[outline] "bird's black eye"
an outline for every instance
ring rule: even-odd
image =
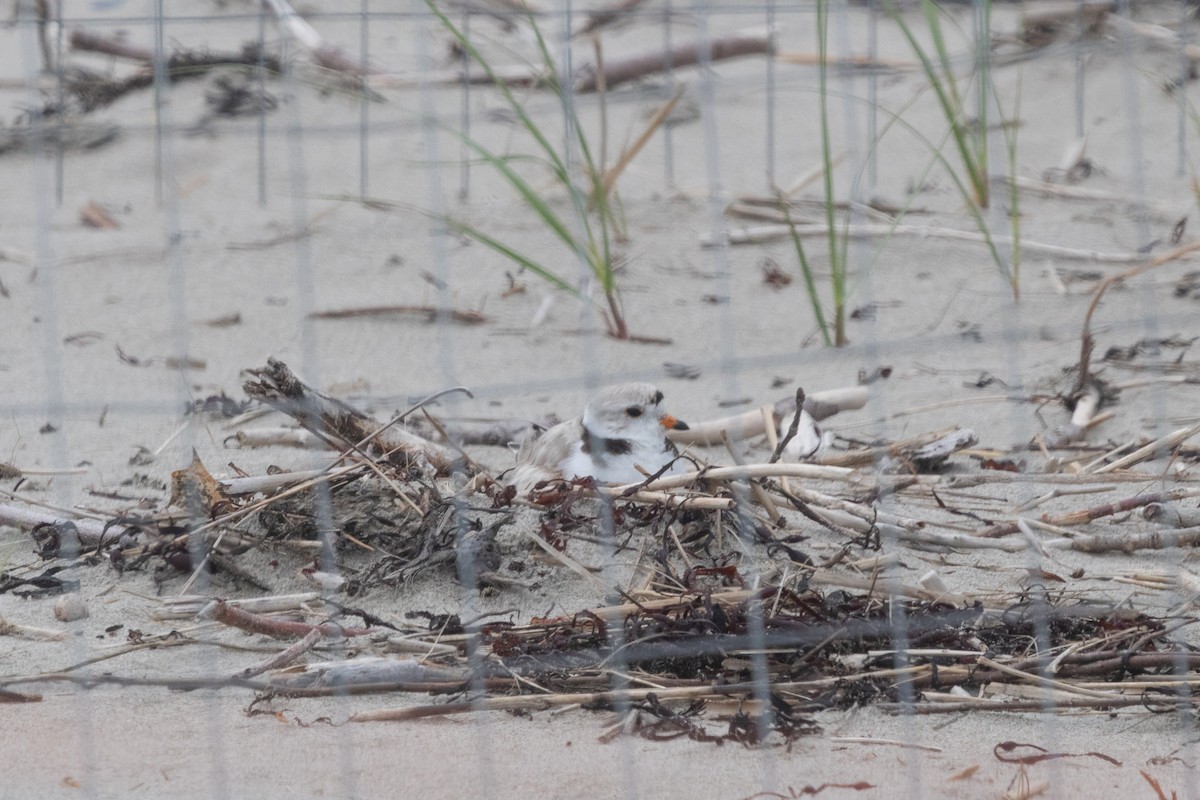
[[[654,404],[658,405],[663,401],[664,397],[662,391],[656,391],[654,398]]]
[[[636,406],[631,406],[626,409],[627,415],[633,418],[638,417],[642,415],[643,411],[640,407]]]

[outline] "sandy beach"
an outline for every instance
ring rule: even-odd
[[[378,69],[368,82],[323,66],[253,2],[171,2],[158,40],[152,4],[62,2],[61,64],[118,80],[152,73],[139,61],[69,48],[76,29],[153,50],[236,53],[259,38],[290,67],[283,76],[228,64],[137,89],[85,114],[43,65],[34,22],[0,27],[0,465],[0,505],[93,523],[167,509],[173,475],[198,457],[216,479],[327,467],[331,450],[238,446],[238,431],[296,423],[278,411],[250,419],[188,409],[210,397],[245,403],[245,372],[279,358],[310,386],[384,420],[434,391],[464,385],[428,408],[451,429],[499,420],[567,420],[604,384],[653,381],[671,414],[694,424],[767,406],[792,395],[866,386],[866,403],[823,421],[835,455],[937,431],[969,427],[978,442],[906,487],[862,499],[909,468],[873,460],[844,480],[791,479],[794,484],[927,523],[922,530],[973,536],[992,525],[1064,515],[1152,492],[1182,491],[1177,507],[1196,510],[1196,431],[1126,467],[1095,475],[1095,468],[1170,432],[1197,426],[1197,306],[1195,235],[1195,79],[1181,79],[1180,47],[1114,21],[1076,38],[1068,29],[1038,49],[1021,43],[1023,7],[999,3],[992,9],[991,206],[979,211],[1005,270],[1015,269],[1009,238],[1019,220],[1019,299],[986,244],[944,233],[980,235],[961,191],[945,116],[896,21],[853,5],[830,16],[830,55],[866,58],[877,35],[876,67],[829,71],[829,133],[840,162],[833,174],[840,224],[883,226],[841,240],[848,271],[846,347],[824,347],[791,237],[711,247],[767,220],[737,216],[730,204],[791,186],[823,163],[818,69],[795,56],[818,49],[813,6],[730,4],[707,10],[650,3],[601,35],[604,60],[775,23],[774,64],[755,54],[571,97],[580,127],[608,165],[679,89],[680,105],[615,182],[625,236],[613,238],[621,308],[636,342],[605,336],[603,295],[582,264],[478,152],[467,170],[463,132],[498,153],[529,155],[536,147],[496,87],[436,82],[461,66],[448,33],[421,3],[386,9],[313,0],[295,7],[329,43]],[[2,704],[0,797],[304,797],[1034,797],[1197,796],[1194,715],[1133,707],[903,715],[868,704],[810,713],[818,733],[754,745],[622,735],[613,712],[577,708],[450,715],[400,722],[351,722],[353,715],[444,700],[417,692],[262,698],[243,686],[191,689],[111,683],[230,677],[292,644],[193,617],[163,618],[164,600],[180,594],[236,599],[311,591],[315,545],[272,537],[235,556],[264,589],[228,574],[173,570],[159,558],[119,572],[110,559],[40,558],[28,525],[0,524],[0,575],[25,580],[59,564],[89,613],[68,623],[55,618],[56,594],[28,597],[19,581],[0,593],[0,688],[37,701]],[[1170,620],[1172,641],[1193,644],[1195,554],[1189,546],[1086,553],[1061,543],[1073,535],[1140,535],[1163,530],[1132,507],[1061,531],[1016,532],[1012,549],[922,546],[885,537],[869,552],[788,507],[777,533],[805,536],[797,548],[846,577],[845,559],[895,555],[886,579],[911,588],[932,571],[963,607],[1000,608],[1042,596]],[[413,613],[495,616],[515,624],[619,604],[655,545],[646,525],[618,552],[586,525],[565,552],[591,572],[587,580],[532,545],[545,511],[520,505],[497,537],[507,586],[480,591],[457,580],[453,560],[336,600],[403,627]],[[1060,450],[1035,446],[1072,418],[1060,399],[1070,388],[1088,308],[1104,280],[1163,257],[1161,263],[1107,288],[1091,319],[1093,369],[1114,392],[1100,407],[1110,415]],[[528,22],[509,29],[488,13],[471,15],[470,34],[498,66],[537,60]],[[723,552],[682,558],[733,558],[751,582],[795,578],[800,567],[760,543],[730,535]],[[582,289],[583,301],[463,233],[446,232],[445,216],[483,230]],[[561,142],[563,106],[550,90],[515,87],[522,109]],[[944,20],[964,87],[973,60],[970,7],[948,6]],[[569,220],[572,201],[545,166],[517,161],[532,187]],[[824,224],[821,171],[793,194],[798,223]],[[828,239],[804,239],[819,295],[832,314]],[[334,571],[359,578],[380,552],[342,538]],[[515,464],[516,447],[465,446],[482,471],[497,477]],[[373,645],[331,640],[299,659],[311,663],[374,655]],[[1132,22],[1181,29],[1175,4],[1135,4]],[[762,464],[772,452],[761,436],[735,443],[739,459]],[[706,731],[723,733],[739,699],[706,710]],[[1032,744],[1058,757],[1020,761],[1003,743]],[[548,12],[538,23],[560,54],[562,17]],[[590,38],[573,40],[572,64],[596,60]],[[69,110],[31,125],[30,110],[58,103]],[[402,508],[380,481],[380,518]],[[714,464],[732,463],[721,446],[695,450]],[[929,42],[919,8],[902,15]],[[264,524],[249,517],[237,532],[258,537]],[[1054,687],[1056,700],[1101,689]],[[239,114],[216,112],[237,91]],[[464,479],[439,478],[448,497]]]

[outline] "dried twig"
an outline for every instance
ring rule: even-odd
[[[936,238],[987,244],[988,238],[978,232],[928,226],[861,223],[846,225],[838,229],[838,234],[852,238],[879,238],[893,236],[913,236],[923,238]],[[723,233],[721,242],[711,233],[700,234],[700,244],[705,247],[712,247],[720,244],[737,245],[767,242],[787,238],[794,234],[804,237],[828,236],[828,227],[823,224],[798,224],[794,228],[784,225],[770,225],[731,229]],[[1086,260],[1100,263],[1127,264],[1144,260],[1144,253],[1110,253],[1031,241],[1022,239],[1019,246],[1023,252],[1072,259]],[[997,245],[1012,245],[1010,237],[992,235],[990,241]]]
[[[1103,504],[1072,512],[1055,515],[1044,515],[1040,520],[1046,524],[1058,526],[1074,526],[1088,523],[1101,518],[1129,511],[1155,503],[1168,502],[1198,495],[1200,490],[1181,488],[1164,492],[1142,494],[1120,500],[1114,503]],[[1017,522],[1007,522],[991,526],[975,535],[992,538],[1007,535],[1018,532]]]
[[[236,677],[249,678],[259,675],[269,670],[281,668],[291,663],[317,644],[324,638],[324,634],[320,627],[314,626],[303,638],[279,653],[255,665],[246,668],[236,673]]]
[[[380,72],[355,58],[337,46],[329,44],[319,33],[292,8],[288,0],[262,0],[275,15],[281,27],[294,39],[310,52],[315,63],[322,67],[357,78],[366,75]]]
[[[700,41],[684,43],[665,53],[659,47],[649,52],[615,59],[609,57],[604,65],[603,84],[608,89],[649,75],[658,74],[668,67],[674,69],[691,66],[704,62],[712,62],[755,54],[769,54],[773,48],[773,36],[768,32],[755,30],[714,37],[705,42]],[[600,78],[595,67],[584,67],[578,72],[575,84],[575,91],[583,93],[596,91],[600,85]]]
[[[248,371],[253,380],[246,381],[243,387],[248,394],[295,418],[304,427],[322,436],[333,436],[344,448],[367,448],[365,452],[379,455],[396,453],[403,457],[394,461],[426,461],[440,474],[448,474],[461,459],[454,449],[436,444],[392,424],[380,424],[365,414],[338,400],[322,393],[300,381],[283,362],[270,358],[266,367]]]
[[[1095,289],[1093,298],[1086,311],[1081,334],[1081,346],[1077,377],[1078,385],[1082,386],[1087,385],[1090,373],[1090,360],[1094,345],[1094,339],[1091,333],[1091,322],[1101,300],[1109,288],[1150,270],[1178,260],[1200,249],[1200,239],[1168,252],[1117,275],[1111,276],[1102,281]],[[1023,242],[1022,247],[1028,247]],[[1143,260],[1140,256],[1137,260]]]
[[[1093,553],[1117,551],[1127,553],[1132,553],[1139,550],[1157,550],[1180,547],[1189,547],[1200,544],[1200,527],[1158,530],[1146,533],[1124,533],[1114,534],[1078,535],[1070,539],[1068,545],[1070,549],[1083,552]]]
[[[314,312],[308,318],[325,320],[334,319],[380,318],[415,316],[422,317],[428,322],[433,323],[442,318],[469,325],[476,325],[488,322],[488,318],[480,312],[471,310],[445,309],[432,306],[399,305],[352,308]]]
[[[199,614],[229,626],[250,632],[281,638],[297,636],[307,636],[317,629],[323,636],[331,638],[354,637],[375,633],[377,629],[371,628],[348,628],[332,622],[315,625],[276,619],[271,617],[246,611],[221,600],[217,600]]]
[[[1098,475],[1129,467],[1142,461],[1156,457],[1173,449],[1200,432],[1200,424],[1190,426],[1176,430],[1150,443],[1127,455],[1095,469],[1093,473]]]
[[[688,431],[670,431],[668,435],[676,444],[704,446],[720,444],[722,430],[734,441],[762,435],[767,431],[762,412],[757,409],[732,416],[691,424]],[[863,408],[867,402],[868,390],[864,385],[816,392],[805,397],[804,408],[816,421],[822,421],[842,411]],[[771,412],[774,425],[778,425],[779,420],[793,413],[795,409],[794,397],[788,397],[776,403]]]
[[[791,422],[787,431],[782,438],[774,447],[768,463],[774,463],[778,461],[787,445],[798,434],[805,398],[805,393],[802,387],[797,387],[795,398],[795,411]]]

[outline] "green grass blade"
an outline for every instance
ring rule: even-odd
[[[500,92],[527,132],[533,137],[554,167],[559,179],[565,183],[570,182],[566,167],[559,154],[525,110],[524,106],[516,97],[509,86],[498,78],[488,62],[473,44],[437,6],[434,0],[426,0],[426,4],[430,10],[463,49],[480,67]]]
[[[954,83],[952,73],[940,74],[937,69],[894,3],[889,1],[885,7],[920,62],[925,75],[935,93],[944,116],[949,124],[953,139],[972,189],[973,204],[986,206],[988,189],[985,174],[969,141],[962,108]],[[940,41],[940,24],[936,24],[936,5],[934,5],[932,26],[938,31],[934,41]],[[943,54],[945,66],[949,69],[948,54]],[[923,0],[927,5],[931,0]],[[939,47],[944,49],[944,41]]]
[[[564,220],[528,182],[511,167],[511,159],[498,156],[477,141],[462,133],[453,133],[497,170],[554,233],[591,272],[602,287],[613,314],[615,329],[623,333],[625,326],[616,298],[616,282],[610,246],[612,211],[584,131],[572,106],[549,47],[533,15],[528,16],[529,27],[535,36],[544,74],[542,83],[556,94],[562,105],[565,120],[573,127],[587,180],[597,201],[598,229],[589,212],[588,194],[575,179],[570,168],[570,149],[558,150],[535,121],[530,117],[522,103],[507,84],[500,80],[484,56],[465,35],[437,6],[435,0],[426,0],[426,5],[463,50],[483,71],[502,96],[525,130],[536,142],[558,181],[568,194],[575,216]],[[460,229],[544,277],[554,274],[478,230],[465,228],[460,225]],[[561,288],[568,288],[559,276],[554,275],[553,283]]]
[[[591,196],[594,200],[600,229],[598,237],[593,231],[587,211],[588,197],[571,181],[569,187],[577,215],[584,223],[590,254],[589,265],[607,295],[615,291],[615,276],[612,266],[610,246],[612,215],[607,194],[602,182],[603,177],[592,154],[589,142],[578,117],[569,101],[566,90],[559,76],[552,54],[539,26],[532,24],[539,53],[548,72],[552,77],[549,84],[561,103],[564,115],[570,119],[586,175],[591,186]]]
[[[884,114],[887,120],[870,147],[877,147],[893,125],[899,126],[923,144],[931,154],[931,162],[916,180],[920,184],[934,163],[944,170],[954,185],[956,190],[962,198],[975,226],[984,237],[989,253],[997,268],[1006,281],[1012,281],[1008,265],[1003,259],[979,210],[972,201],[972,191],[962,180],[942,151],[952,132],[948,130],[941,144],[934,143],[904,117],[904,113],[919,97],[914,97],[898,111],[892,111],[881,105],[876,104],[876,109]],[[900,223],[908,207],[907,203],[905,209],[893,220],[893,228]],[[851,96],[850,99],[859,102],[867,102],[862,98]],[[909,203],[916,199],[910,196]],[[879,256],[877,251],[873,259]]]
[[[582,299],[580,291],[551,270],[508,246],[470,224],[447,217],[446,223],[453,229],[476,240],[524,268],[529,270],[558,288],[566,291]]]
[[[505,179],[558,237],[577,255],[586,259],[586,252],[564,221],[558,216],[542,196],[518,173],[510,166],[509,159],[498,156],[471,137],[456,131],[451,131],[489,164],[499,171]]]
[[[953,70],[948,48],[945,43],[940,20],[941,10],[933,0],[922,0],[922,8],[934,45],[934,50],[939,60],[943,76],[945,76],[955,107],[962,108],[962,102],[957,90],[957,86],[953,79]]]
[[[779,206],[783,214],[789,230],[791,240],[796,251],[809,300],[826,347],[832,347],[834,342],[822,309],[813,271],[807,257],[803,244],[791,215],[787,199],[781,194],[779,198]]]
[[[833,162],[828,113],[828,79],[827,56],[828,34],[828,0],[817,0],[817,15],[819,70],[819,104],[822,145],[822,153],[826,220],[828,231],[828,241],[831,275],[831,289],[835,320],[834,341],[837,346],[845,345],[844,315],[846,276],[846,259],[848,247],[840,249],[835,217],[835,206],[836,200],[833,179]]]

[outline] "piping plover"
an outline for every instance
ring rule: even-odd
[[[676,448],[666,437],[666,430],[688,430],[685,423],[665,413],[661,406],[663,395],[655,386],[643,382],[607,387],[589,402],[582,417],[556,425],[532,442],[526,441],[511,479],[520,494],[528,493],[538,482],[555,478],[591,477],[602,483],[633,483],[645,479],[639,468],[654,474],[677,456]]]

